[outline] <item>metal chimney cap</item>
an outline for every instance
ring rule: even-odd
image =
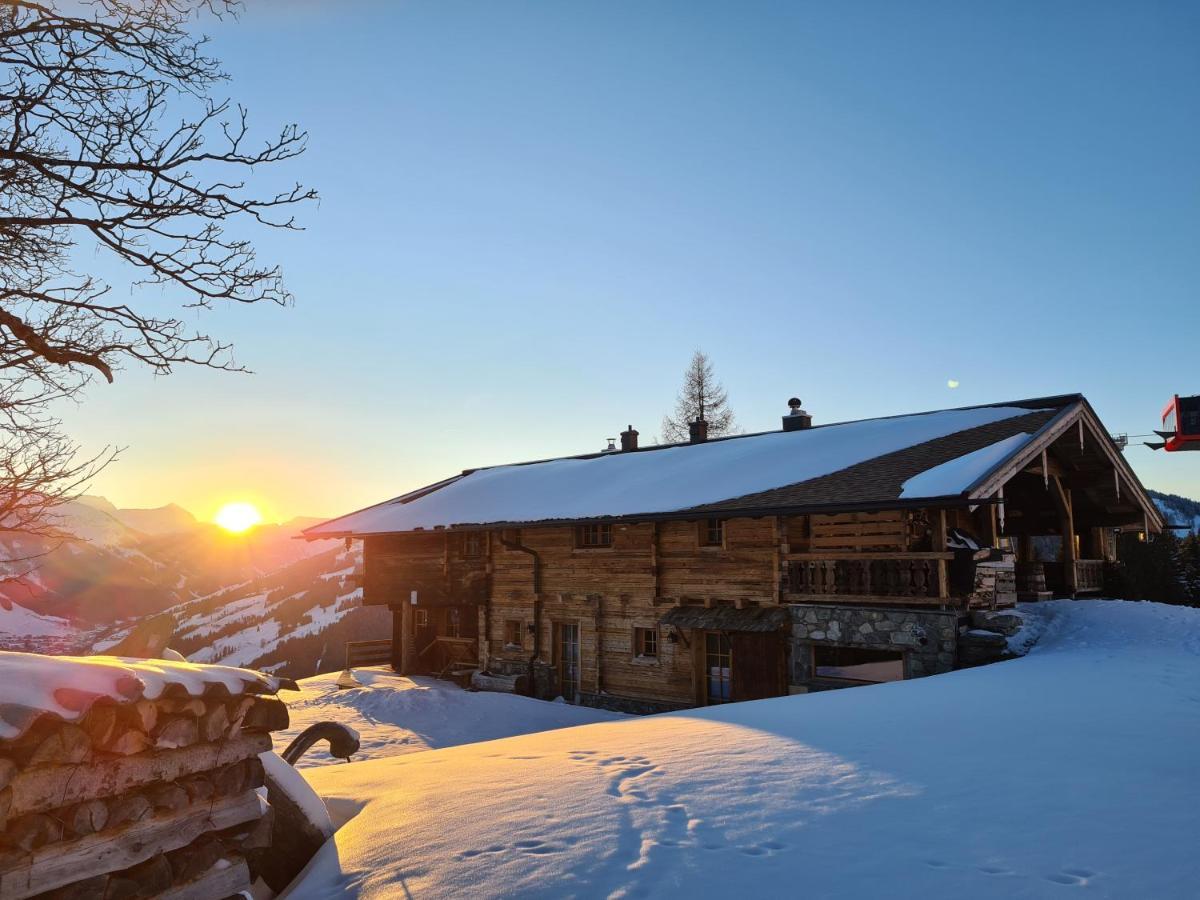
[[[794,411],[800,409],[802,405],[802,401],[799,398],[793,397],[787,401],[787,405]]]

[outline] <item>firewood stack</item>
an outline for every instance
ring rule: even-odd
[[[287,708],[272,695],[291,682],[242,669],[111,657],[71,658],[0,652],[0,900],[34,897],[109,900],[156,897],[216,900],[249,889],[256,875],[257,859],[270,844],[271,809],[255,790],[265,783],[260,753],[271,750],[270,732],[288,726]]]

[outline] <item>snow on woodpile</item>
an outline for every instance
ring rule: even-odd
[[[1200,826],[1196,762],[1200,738],[1200,610],[1145,603],[1064,600],[1023,608],[1027,617],[1043,620],[1043,637],[1026,658],[930,678],[598,724],[382,760],[304,770],[342,824],[289,897],[702,897],[803,896],[831,898],[1057,898],[1073,887],[1099,897],[1193,898],[1200,879],[1200,858],[1192,851]]]
[[[144,699],[154,700],[169,691],[195,697],[218,693],[228,697],[249,694],[275,694],[287,681],[261,673],[227,666],[197,665],[191,663],[101,656],[85,657],[54,657],[0,650],[0,741],[18,739],[42,718],[55,718],[71,722],[79,720],[99,701],[125,704]]]
[[[28,897],[225,897],[250,887],[261,852],[271,841],[271,815],[255,791],[265,782],[260,754],[271,749],[270,732],[288,726],[287,709],[274,695],[287,681],[247,670],[170,661],[107,657],[69,658],[0,651],[0,897],[11,900]]]
[[[433,489],[420,491],[305,530],[308,537],[349,533],[365,534],[457,525],[628,516],[676,511],[804,482],[880,456],[970,429],[1035,412],[1025,407],[974,407],[970,408],[860,421],[789,432],[776,432],[631,453],[617,453],[476,470]]]

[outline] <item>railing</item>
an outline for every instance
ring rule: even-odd
[[[1103,586],[1104,560],[1076,560],[1074,564],[1075,569],[1074,573],[1075,577],[1074,582],[1076,592],[1102,592]]]
[[[796,595],[872,597],[913,602],[936,602],[948,597],[948,564],[954,555],[950,553],[903,553],[865,554],[791,554],[787,557],[788,567],[784,585],[785,592]]]
[[[392,642],[388,640],[375,640],[371,641],[354,641],[346,643],[346,664],[345,668],[350,669],[355,667],[375,665],[384,665],[392,662]]]

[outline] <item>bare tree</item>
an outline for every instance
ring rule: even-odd
[[[246,186],[250,170],[291,159],[303,151],[307,134],[288,124],[271,139],[251,145],[245,109],[210,95],[225,78],[216,60],[205,54],[207,39],[194,33],[194,20],[201,12],[223,17],[238,12],[236,0],[90,0],[86,2],[7,0],[0,8],[0,416],[5,436],[0,453],[0,528],[32,527],[35,512],[70,496],[109,456],[81,461],[49,410],[55,402],[74,397],[98,375],[109,383],[123,364],[142,365],[164,374],[180,363],[238,371],[227,344],[184,325],[181,310],[220,303],[291,302],[277,266],[261,264],[240,223],[295,229],[290,208],[317,195],[299,184],[257,193]],[[88,255],[107,254],[132,268],[129,299],[114,299],[110,286],[78,266]],[[158,309],[138,300],[146,284],[158,285]]]
[[[727,393],[715,376],[712,362],[702,350],[696,350],[684,374],[684,381],[677,398],[674,414],[665,416],[662,425],[662,438],[665,443],[688,441],[690,423],[699,419],[708,422],[708,437],[718,437],[734,433],[736,429],[734,414],[728,405]]]

